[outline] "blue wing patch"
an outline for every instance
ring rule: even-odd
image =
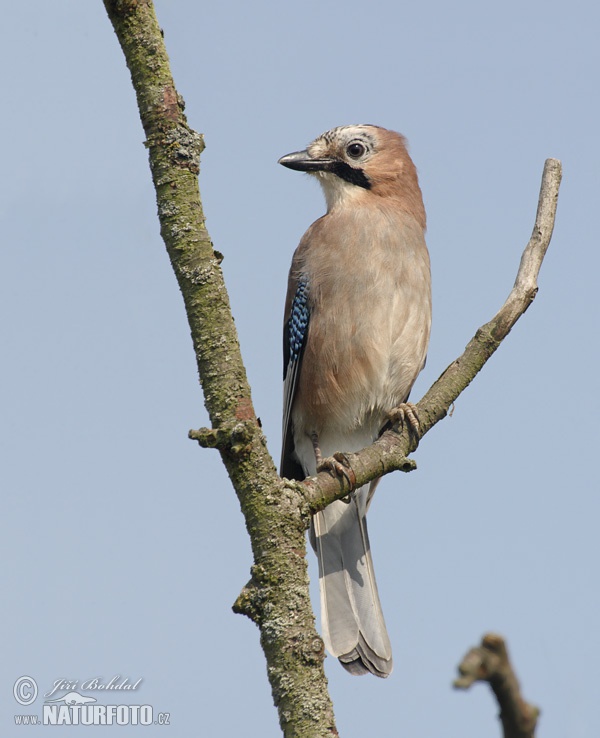
[[[309,316],[310,314],[308,302],[308,289],[309,285],[307,276],[301,276],[298,282],[295,296],[292,303],[290,315],[286,325],[284,336],[284,380],[285,380],[289,366],[296,363],[300,359],[304,346],[308,330]]]
[[[280,473],[290,479],[304,479],[305,474],[295,455],[291,414],[300,370],[302,355],[306,344],[310,317],[309,296],[309,281],[305,275],[301,275],[298,281],[289,316],[284,326],[283,334],[284,364],[283,440]]]

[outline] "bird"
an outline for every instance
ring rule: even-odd
[[[413,384],[425,364],[431,327],[431,284],[429,255],[425,240],[426,215],[416,169],[402,134],[374,125],[350,125],[333,128],[318,137],[304,149],[279,158],[280,165],[315,176],[322,186],[328,210],[307,229],[294,253],[288,279],[283,332],[284,376],[283,432],[280,474],[289,479],[303,480],[325,469],[338,474],[347,473],[333,454],[355,452],[373,443],[387,427],[399,420],[418,427],[418,417],[408,398]],[[327,506],[312,517],[309,538],[318,558],[323,642],[326,648],[352,674],[388,677],[393,667],[392,651],[377,588],[365,517],[379,478]]]

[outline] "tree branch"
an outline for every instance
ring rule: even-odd
[[[259,626],[273,696],[283,733],[289,738],[323,738],[337,735],[323,666],[324,646],[316,631],[310,602],[305,555],[305,531],[312,513],[347,493],[343,482],[324,474],[300,484],[279,478],[256,417],[220,265],[222,257],[213,247],[206,228],[198,184],[199,158],[204,146],[203,138],[187,125],[183,100],[175,88],[164,43],[151,0],[103,0],[129,67],[148,148],[162,234],[183,297],[206,405],[213,428],[189,432],[202,446],[218,448],[238,497],[252,545],[253,557],[252,577],[237,600],[233,609],[248,616]],[[473,378],[535,295],[535,278],[550,238],[560,175],[560,164],[550,159],[546,166],[548,197],[541,196],[537,225],[539,234],[521,268],[526,278],[518,279],[507,303],[496,317],[479,331],[462,356],[448,368],[417,406],[421,422],[420,437],[444,416],[452,403]],[[358,485],[395,469],[411,470],[415,463],[406,458],[418,441],[405,431],[399,434],[387,432],[369,449],[348,456]]]
[[[357,480],[353,486],[357,488],[377,477],[395,470],[410,471],[416,468],[416,464],[406,456],[417,447],[420,439],[438,422],[445,417],[453,403],[479,372],[535,298],[538,290],[537,281],[542,262],[549,246],[553,231],[562,172],[561,162],[555,159],[547,159],[544,167],[535,222],[531,237],[523,253],[514,285],[504,304],[491,320],[479,328],[461,356],[449,365],[416,406],[420,422],[418,439],[406,428],[397,431],[388,431],[371,446],[356,453],[344,455]],[[351,491],[351,486],[345,478],[334,478],[327,472],[322,472],[316,477],[305,480],[303,496],[312,513],[323,509],[334,500],[342,498]]]
[[[316,631],[309,593],[305,554],[305,527],[297,495],[286,489],[269,454],[255,414],[220,264],[222,256],[214,251],[205,225],[198,184],[199,158],[204,146],[202,137],[188,127],[183,101],[175,88],[164,43],[151,0],[103,0],[129,68],[145,133],[163,238],[184,299],[206,405],[215,432],[192,433],[200,442],[218,448],[240,501],[253,550],[252,581],[236,604],[237,612],[244,612],[259,625],[274,700],[284,734],[291,737],[329,738],[337,734],[323,666],[323,644]]]
[[[538,708],[526,702],[522,697],[518,680],[509,659],[507,647],[503,637],[490,633],[484,636],[480,646],[470,649],[458,667],[460,677],[453,682],[453,686],[458,689],[468,689],[477,681],[484,681],[489,683],[499,705],[504,738],[533,738],[540,713]]]

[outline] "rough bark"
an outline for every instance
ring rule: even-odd
[[[146,137],[162,235],[183,296],[205,400],[212,428],[189,432],[202,446],[218,448],[236,491],[251,541],[254,561],[250,579],[233,607],[258,624],[274,700],[283,732],[290,738],[318,738],[337,734],[323,666],[323,644],[316,631],[309,596],[305,554],[305,533],[311,513],[348,493],[348,484],[324,473],[303,483],[279,479],[255,414],[220,264],[221,256],[215,251],[206,229],[198,185],[200,155],[204,147],[203,138],[187,125],[183,100],[175,88],[164,43],[151,0],[103,0],[129,68]],[[560,175],[560,163],[547,161],[540,203],[538,245],[530,249],[540,263],[522,266],[526,279],[518,278],[507,304],[490,323],[480,329],[462,356],[448,368],[418,405],[421,422],[419,438],[446,414],[450,406],[487,360],[535,295],[535,278],[550,238]],[[419,441],[407,432],[384,434],[372,448],[348,456],[357,484],[397,469],[410,470],[415,464],[406,457]],[[548,217],[540,220],[540,208]]]
[[[148,148],[150,165],[156,192],[161,231],[184,300],[207,410],[215,431],[214,438],[238,496],[252,543],[254,559],[251,584],[245,588],[237,605],[259,625],[275,704],[278,708],[281,727],[288,737],[337,735],[323,667],[323,645],[317,633],[310,603],[305,555],[305,521],[295,498],[287,493],[270,456],[256,418],[217,252],[213,248],[205,224],[198,184],[199,158],[204,147],[203,138],[188,127],[182,99],[175,88],[161,32],[150,0],[105,0],[105,5],[129,67]]]

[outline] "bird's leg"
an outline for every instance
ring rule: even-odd
[[[330,457],[323,458],[319,444],[318,434],[313,430],[310,435],[315,456],[317,472],[325,471],[329,471],[333,476],[344,477],[353,489],[357,481],[346,456],[342,453],[336,453]]]
[[[312,443],[316,461],[317,471],[319,471],[319,467],[322,465],[323,461],[322,455],[319,444],[318,434],[314,431],[310,433],[310,438]]]
[[[417,409],[415,405],[407,402],[408,403],[402,403],[388,413],[388,419],[392,425],[399,424],[402,429],[406,424],[410,432],[418,445],[420,426]]]

